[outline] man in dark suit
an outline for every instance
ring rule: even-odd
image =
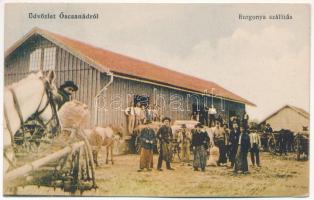
[[[240,171],[243,173],[248,173],[248,166],[247,155],[250,149],[250,138],[246,130],[242,127],[240,127],[240,133],[238,145],[237,153],[235,162],[234,171],[236,174],[239,170]]]
[[[160,143],[160,148],[158,161],[157,168],[160,171],[162,171],[161,166],[162,168],[162,161],[165,160],[166,162],[166,168],[169,170],[174,170],[170,165],[170,144],[172,141],[173,137],[172,130],[170,126],[170,123],[171,119],[167,117],[166,117],[162,119],[163,124],[160,128],[157,133],[157,138],[159,139]]]
[[[233,168],[234,166],[236,154],[237,152],[239,139],[240,131],[238,128],[238,127],[237,123],[234,123],[230,132],[229,140],[230,154],[229,160],[231,163],[231,167]]]

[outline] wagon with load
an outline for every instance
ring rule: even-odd
[[[28,75],[28,77],[6,88],[4,98],[5,98],[4,107],[5,111],[4,140],[4,195],[16,195],[20,186],[32,185],[60,188],[64,191],[73,194],[96,188],[95,175],[95,169],[90,146],[81,126],[88,120],[89,112],[87,106],[80,102],[72,101],[67,103],[58,111],[54,100],[55,90],[53,82],[53,75],[49,72],[47,77],[41,73]],[[37,90],[31,90],[34,86]],[[15,119],[19,119],[18,125]]]

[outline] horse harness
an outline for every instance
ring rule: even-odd
[[[44,90],[39,104],[35,112],[31,117],[39,121],[41,125],[45,128],[46,128],[49,123],[50,123],[55,117],[57,122],[57,126],[61,126],[59,120],[55,103],[53,99],[52,89],[51,86],[47,80],[41,77],[42,78],[40,78],[44,85]],[[13,99],[14,106],[18,114],[18,116],[20,120],[20,125],[23,131],[25,131],[23,127],[24,123],[22,112],[18,101],[16,93],[12,87],[7,88],[11,92]],[[8,116],[8,112],[5,106],[4,107],[4,116],[6,120],[6,125],[9,132],[11,136],[11,143],[13,146],[13,148],[15,144],[14,139],[15,132],[14,134],[10,125]],[[45,110],[49,105],[51,106],[53,114],[51,118],[47,121],[49,122],[44,123],[39,117]],[[45,93],[47,96],[47,101],[44,107],[40,110],[39,110],[43,100]],[[10,164],[13,164],[11,160],[7,158],[5,151],[4,152],[4,157],[6,157]]]

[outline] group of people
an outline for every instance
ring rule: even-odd
[[[249,129],[242,125],[240,127],[237,123],[233,123],[230,130],[226,124],[222,125],[218,120],[212,123],[216,125],[209,128],[204,126],[200,123],[196,124],[194,129],[190,131],[183,124],[175,139],[170,124],[171,120],[167,117],[162,119],[163,125],[161,126],[156,134],[150,125],[150,121],[146,121],[146,126],[142,130],[139,137],[141,142],[140,161],[140,169],[137,171],[142,171],[146,168],[150,171],[153,167],[153,151],[158,139],[160,146],[157,170],[162,170],[162,162],[166,161],[166,168],[170,170],[174,170],[171,166],[171,150],[170,146],[174,141],[180,143],[181,157],[182,164],[186,163],[190,165],[190,154],[193,153],[193,169],[196,171],[205,171],[210,154],[210,149],[213,148],[219,149],[219,158],[217,162],[217,166],[226,166],[233,169],[235,173],[241,172],[244,173],[248,173],[248,164],[247,157],[249,152],[250,154],[252,165],[260,167],[260,163],[259,150],[261,146],[261,139],[255,128]],[[230,165],[227,164],[229,159]]]
[[[169,170],[174,170],[171,166],[170,162],[171,158],[170,147],[173,137],[172,130],[170,125],[171,119],[167,117],[166,117],[162,119],[162,121],[163,125],[161,126],[156,135],[154,129],[150,126],[151,122],[147,120],[145,124],[146,124],[145,128],[142,129],[139,138],[141,143],[140,158],[140,167],[139,172],[143,170],[145,167],[150,172],[153,167],[153,153],[154,147],[157,143],[157,138],[159,141],[160,145],[159,156],[157,166],[157,170],[162,171],[162,165],[164,160],[166,163],[166,168]]]
[[[248,123],[249,117],[245,112],[241,120],[239,116],[232,116],[230,119],[229,129],[227,124],[225,124],[222,116],[215,117],[216,113],[208,108],[208,121],[205,120],[204,123],[199,123],[190,132],[184,124],[174,139],[170,123],[171,119],[167,117],[162,118],[160,109],[157,105],[144,107],[139,101],[134,107],[132,102],[129,107],[126,108],[125,113],[128,118],[128,130],[131,134],[134,128],[142,123],[147,125],[142,129],[140,135],[141,148],[140,153],[140,172],[145,168],[150,171],[153,167],[153,151],[158,139],[160,145],[157,169],[162,172],[162,164],[165,160],[167,170],[174,170],[171,166],[171,150],[170,146],[174,140],[180,144],[181,154],[181,159],[183,163],[190,163],[190,153],[192,152],[194,156],[193,163],[193,167],[195,171],[205,171],[207,161],[209,157],[209,149],[215,147],[219,149],[219,158],[217,162],[217,166],[227,166],[227,161],[230,160],[230,167],[236,172],[240,171],[244,173],[248,172],[247,154],[250,152],[252,165],[260,166],[259,149],[261,146],[261,139],[254,128],[248,129]],[[78,86],[72,81],[66,81],[58,90],[59,96],[56,100],[59,109],[65,102],[69,101],[71,95],[78,90]],[[149,126],[152,121],[159,121],[161,120],[163,124],[155,135],[154,128]],[[193,113],[192,118],[198,121],[201,121],[197,113]],[[271,126],[267,125],[266,132],[272,132]],[[208,123],[210,128],[207,129],[202,126]]]
[[[134,105],[132,102],[125,110],[125,114],[127,117],[128,123],[128,129],[127,129],[129,134],[132,134],[134,129],[135,128],[139,125],[147,123],[145,122],[148,121],[160,121],[161,117],[160,107],[157,105],[150,105],[146,106],[142,104],[139,102],[137,102],[135,106]]]
[[[192,112],[191,119],[199,122],[204,125],[211,127],[217,121],[221,124],[226,124],[226,120],[223,113],[217,113],[216,109],[214,108],[210,108],[206,107],[205,109],[198,111],[196,111]],[[231,127],[234,123],[241,124],[242,124],[245,129],[248,129],[249,125],[249,116],[245,111],[242,116],[241,118],[239,115],[234,115],[230,117],[228,126]]]

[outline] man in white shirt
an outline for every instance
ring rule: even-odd
[[[141,124],[141,113],[142,111],[141,104],[139,101],[136,105],[136,107],[134,107],[135,117],[135,127],[136,127]]]
[[[129,135],[133,133],[134,126],[135,122],[135,112],[134,107],[132,103],[130,103],[129,107],[128,107],[125,109],[125,113],[127,117],[128,127],[128,131]]]
[[[178,138],[177,141],[180,145],[181,151],[181,160],[183,161],[183,165],[185,163],[189,163],[190,161],[190,145],[192,137],[190,131],[187,130],[187,126],[184,124],[183,124],[178,134]]]
[[[255,163],[259,168],[260,166],[259,149],[261,145],[261,140],[259,135],[256,130],[257,129],[252,128],[251,131],[250,135],[249,133],[250,139],[250,145],[251,149],[250,152],[252,165],[255,166]]]

